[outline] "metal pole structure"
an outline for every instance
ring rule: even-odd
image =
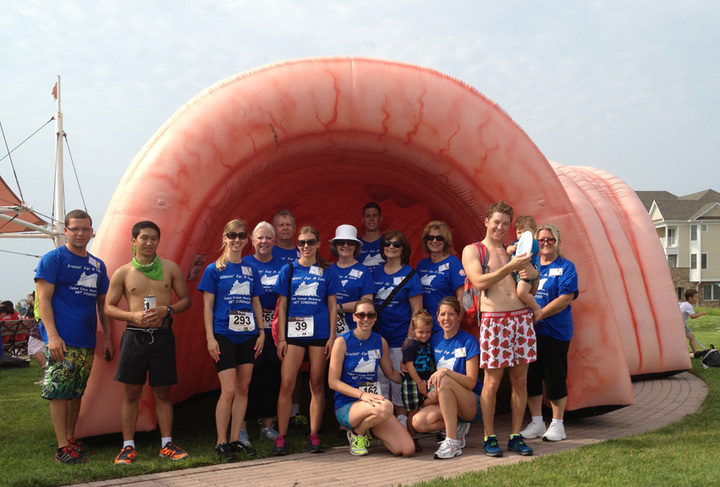
[[[57,96],[56,98],[57,108],[55,116],[56,125],[55,184],[55,199],[53,219],[53,228],[56,232],[54,239],[56,248],[66,243],[66,239],[63,231],[64,227],[65,211],[63,155],[63,139],[64,135],[61,108],[61,92],[60,75],[57,76],[56,92]]]

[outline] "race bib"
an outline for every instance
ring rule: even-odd
[[[231,310],[229,314],[229,330],[237,332],[250,332],[255,330],[255,322],[253,314],[251,311],[233,311]]]
[[[291,338],[297,338],[310,337],[314,336],[314,316],[307,316],[305,317],[288,317],[288,327],[287,336]]]
[[[454,350],[454,357],[457,358],[461,358],[466,357],[466,349],[465,347],[461,347]]]
[[[274,309],[262,309],[263,324],[263,328],[266,329],[271,329],[272,322],[274,313]]]
[[[358,385],[358,387],[363,393],[376,394],[380,394],[380,386],[379,382],[363,382]]]
[[[563,269],[561,268],[553,268],[549,269],[549,276],[551,277],[562,276],[563,274]]]
[[[311,266],[309,272],[312,275],[322,276],[323,274],[323,269],[317,266]]]
[[[351,277],[358,278],[362,277],[363,273],[364,272],[357,269],[352,269],[349,274]]]
[[[336,328],[337,335],[350,331],[349,325],[347,323],[345,317],[345,313],[339,310],[337,319]]]
[[[449,263],[446,263],[439,266],[438,270],[439,272],[443,272],[449,269]]]

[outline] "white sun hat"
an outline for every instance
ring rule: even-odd
[[[362,243],[357,237],[357,231],[356,227],[347,224],[343,224],[336,228],[335,237],[329,241],[332,242],[338,240],[351,240],[357,242],[362,247]]]

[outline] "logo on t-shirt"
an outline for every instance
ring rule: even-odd
[[[272,276],[266,274],[266,275],[261,276],[261,282],[264,287],[271,287],[275,285],[278,277],[277,274]]]
[[[98,274],[92,274],[88,275],[84,272],[83,272],[75,285],[96,289],[97,285]]]
[[[303,281],[298,287],[294,294],[296,296],[317,296],[317,291],[319,284],[318,282],[307,283]]]
[[[453,370],[455,365],[456,357],[452,356],[454,357],[440,359],[437,363],[437,369],[445,368],[448,369]]]
[[[373,255],[369,255],[364,259],[363,264],[367,267],[374,267],[383,264],[383,260],[381,255],[378,253]]]
[[[233,284],[229,294],[234,295],[250,295],[250,281],[245,281],[242,283],[236,280]]]
[[[389,286],[391,287],[384,287],[378,290],[376,294],[376,299],[379,300],[385,300],[391,293],[394,288],[394,286]]]
[[[423,286],[429,286],[432,282],[436,276],[435,274],[427,274],[421,278],[421,282]]]
[[[375,372],[376,368],[376,364],[374,359],[370,359],[366,360],[361,358],[353,370],[357,373],[366,373],[371,372],[369,373]]]

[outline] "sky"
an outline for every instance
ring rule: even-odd
[[[0,176],[40,214],[51,215],[53,194],[54,122],[46,125],[56,111],[51,91],[60,74],[63,120],[69,148],[65,153],[66,209],[87,206],[97,229],[112,195],[134,156],[170,116],[201,91],[225,78],[270,63],[300,57],[347,55],[388,59],[429,67],[464,81],[501,106],[528,135],[547,158],[567,166],[595,166],[619,177],[635,190],[663,190],[682,195],[720,187],[720,9],[715,1],[556,1],[414,0],[327,2],[309,0],[297,1],[163,0],[83,1],[0,0],[0,123],[3,129],[0,158],[38,129],[42,130],[0,162]],[[0,299],[18,301],[32,289],[37,257],[53,248],[51,240],[0,240]]]

